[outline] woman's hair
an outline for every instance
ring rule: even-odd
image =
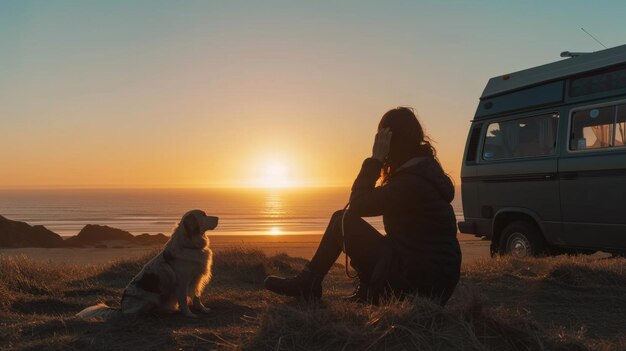
[[[436,155],[436,149],[431,145],[432,140],[425,134],[421,125],[411,108],[403,107],[397,107],[386,112],[379,123],[378,130],[385,128],[389,128],[392,134],[391,138],[389,154],[385,160],[381,173],[380,184],[385,184],[396,169],[412,158],[417,157],[431,157],[439,164]]]

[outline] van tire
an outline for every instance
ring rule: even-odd
[[[510,223],[503,229],[499,244],[499,253],[502,255],[510,255],[517,258],[530,257],[534,257],[546,255],[547,251],[547,246],[539,228],[533,222],[518,220]]]

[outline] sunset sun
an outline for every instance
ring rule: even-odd
[[[260,178],[259,185],[262,187],[273,188],[277,188],[288,187],[293,186],[293,181],[289,178],[288,174],[288,170],[285,164],[281,162],[277,161],[272,161],[274,162],[269,162],[264,166],[261,179]]]

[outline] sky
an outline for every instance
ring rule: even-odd
[[[460,166],[467,133],[480,95],[488,78],[558,60],[560,51],[596,51],[603,48],[579,29],[583,27],[609,47],[624,45],[626,1],[148,1],[0,1],[0,188],[190,187],[295,186],[349,186],[364,159],[370,155],[378,121],[386,111],[397,106],[412,106],[432,139],[444,168],[459,185]]]

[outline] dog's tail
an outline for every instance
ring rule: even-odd
[[[101,303],[96,305],[86,308],[75,315],[78,317],[84,319],[89,319],[98,318],[107,319],[121,312],[120,309],[111,308],[105,304]]]

